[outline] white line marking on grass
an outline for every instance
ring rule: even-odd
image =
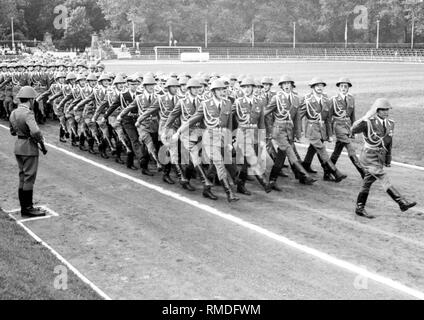
[[[11,213],[6,211],[8,213],[9,217],[16,221],[18,225],[24,229],[34,240],[42,245],[46,248],[60,261],[64,264],[79,278],[104,299],[107,300],[113,300],[105,293],[92,282],[88,279],[80,272],[69,262],[50,246],[39,237],[36,234],[23,224],[24,222],[29,221],[35,221],[36,219],[17,220],[15,216]]]
[[[409,287],[399,282],[369,271],[362,267],[357,266],[349,262],[337,258],[316,249],[300,244],[285,237],[272,232],[266,229],[243,220],[235,216],[220,211],[210,206],[188,198],[174,192],[152,184],[101,164],[87,158],[74,153],[51,144],[46,143],[47,146],[57,151],[106,171],[167,196],[197,208],[228,221],[232,222],[247,229],[258,233],[292,248],[300,251],[335,266],[374,281],[411,296],[419,299],[424,300],[424,292]]]

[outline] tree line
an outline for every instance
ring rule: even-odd
[[[0,40],[11,40],[11,26],[10,17],[14,18],[15,39],[41,40],[45,32],[50,32],[63,46],[84,48],[90,44],[91,34],[96,32],[104,39],[115,41],[131,41],[134,27],[136,40],[142,43],[168,43],[170,31],[179,44],[188,43],[203,43],[207,27],[209,43],[218,42],[244,43],[252,41],[252,28],[256,42],[292,42],[294,25],[296,25],[296,40],[300,42],[344,42],[346,34],[349,42],[375,42],[378,23],[380,28],[380,41],[387,43],[410,43],[413,27],[416,42],[424,42],[424,3],[419,0],[260,0],[126,0],[0,0]],[[55,12],[55,7],[63,5],[67,8],[67,28],[56,28],[55,23],[62,12]]]

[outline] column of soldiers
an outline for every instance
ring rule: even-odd
[[[51,112],[59,121],[59,139],[63,144],[69,140],[73,146],[106,159],[111,156],[119,163],[132,170],[140,170],[142,175],[153,176],[150,164],[154,164],[166,184],[176,184],[170,172],[174,171],[181,187],[191,193],[196,190],[190,182],[197,177],[203,184],[203,197],[214,200],[219,198],[212,192],[215,185],[222,186],[229,202],[239,201],[237,193],[248,196],[252,194],[246,187],[246,182],[254,178],[266,193],[284,190],[277,182],[280,176],[286,176],[283,172],[286,160],[296,179],[303,185],[314,185],[317,171],[312,168],[312,160],[316,154],[323,170],[323,180],[339,184],[348,176],[335,167],[343,149],[347,149],[350,160],[364,181],[357,200],[356,215],[368,218],[374,218],[364,210],[370,187],[374,181],[380,180],[389,194],[399,205],[403,212],[417,204],[408,201],[393,188],[382,168],[389,165],[391,160],[391,138],[393,134],[393,123],[386,114],[391,107],[387,101],[379,102],[372,115],[355,122],[355,99],[349,91],[352,86],[350,79],[342,78],[337,83],[339,94],[330,98],[323,92],[327,84],[323,79],[313,78],[309,85],[312,91],[302,98],[297,93],[295,80],[289,76],[283,76],[278,80],[278,92],[272,92],[273,79],[266,77],[259,81],[251,77],[231,75],[225,78],[216,73],[209,75],[201,73],[194,76],[187,74],[136,73],[131,75],[106,73],[104,65],[68,64],[18,63],[4,64],[0,64],[0,114],[7,119],[16,105],[15,97],[21,87],[29,85],[37,92],[36,118],[42,124]],[[351,142],[355,133],[364,133],[366,144],[359,158]],[[301,158],[295,146],[305,134],[309,146],[305,158]],[[335,151],[330,155],[324,143],[332,141],[333,134],[336,138]],[[382,125],[378,128],[379,120],[381,115]]]

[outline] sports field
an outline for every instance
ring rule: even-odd
[[[57,142],[58,124],[50,122],[42,127],[48,143],[49,155],[42,157],[35,193],[40,205],[45,205],[60,215],[49,219],[24,222],[26,226],[53,248],[111,299],[405,299],[424,298],[424,168],[395,165],[387,170],[398,188],[420,204],[404,215],[376,183],[367,208],[378,218],[368,221],[354,217],[353,211],[357,193],[361,183],[359,175],[343,155],[338,166],[350,176],[339,185],[320,180],[313,186],[300,186],[292,176],[278,180],[285,192],[265,194],[254,182],[247,187],[255,193],[250,197],[241,196],[241,201],[231,205],[227,203],[221,187],[214,187],[220,201],[214,202],[201,197],[201,183],[195,180],[196,192],[189,193],[176,186],[165,185],[158,174],[151,178],[142,177],[139,172],[129,171],[112,160],[105,160]],[[296,79],[299,95],[308,92],[307,83],[313,76],[320,76],[328,81],[328,95],[336,94],[335,81],[342,76],[348,76],[353,81],[359,116],[379,97],[389,97],[394,105],[392,117],[396,122],[394,160],[424,166],[424,115],[421,82],[424,65],[352,63],[225,63],[193,64],[148,64],[133,62],[109,62],[106,71],[133,73],[151,71],[196,73],[200,71],[209,72],[248,74],[259,78],[267,74],[277,80],[283,74],[290,74]],[[0,122],[0,161],[1,165],[0,206],[7,210],[17,207],[17,167],[12,153],[14,140],[9,134],[6,123]],[[4,241],[5,233],[0,231],[0,241]],[[305,148],[298,147],[302,156]]]

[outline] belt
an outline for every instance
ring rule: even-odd
[[[22,136],[18,136],[18,139],[23,140],[28,140],[29,138],[30,137]]]

